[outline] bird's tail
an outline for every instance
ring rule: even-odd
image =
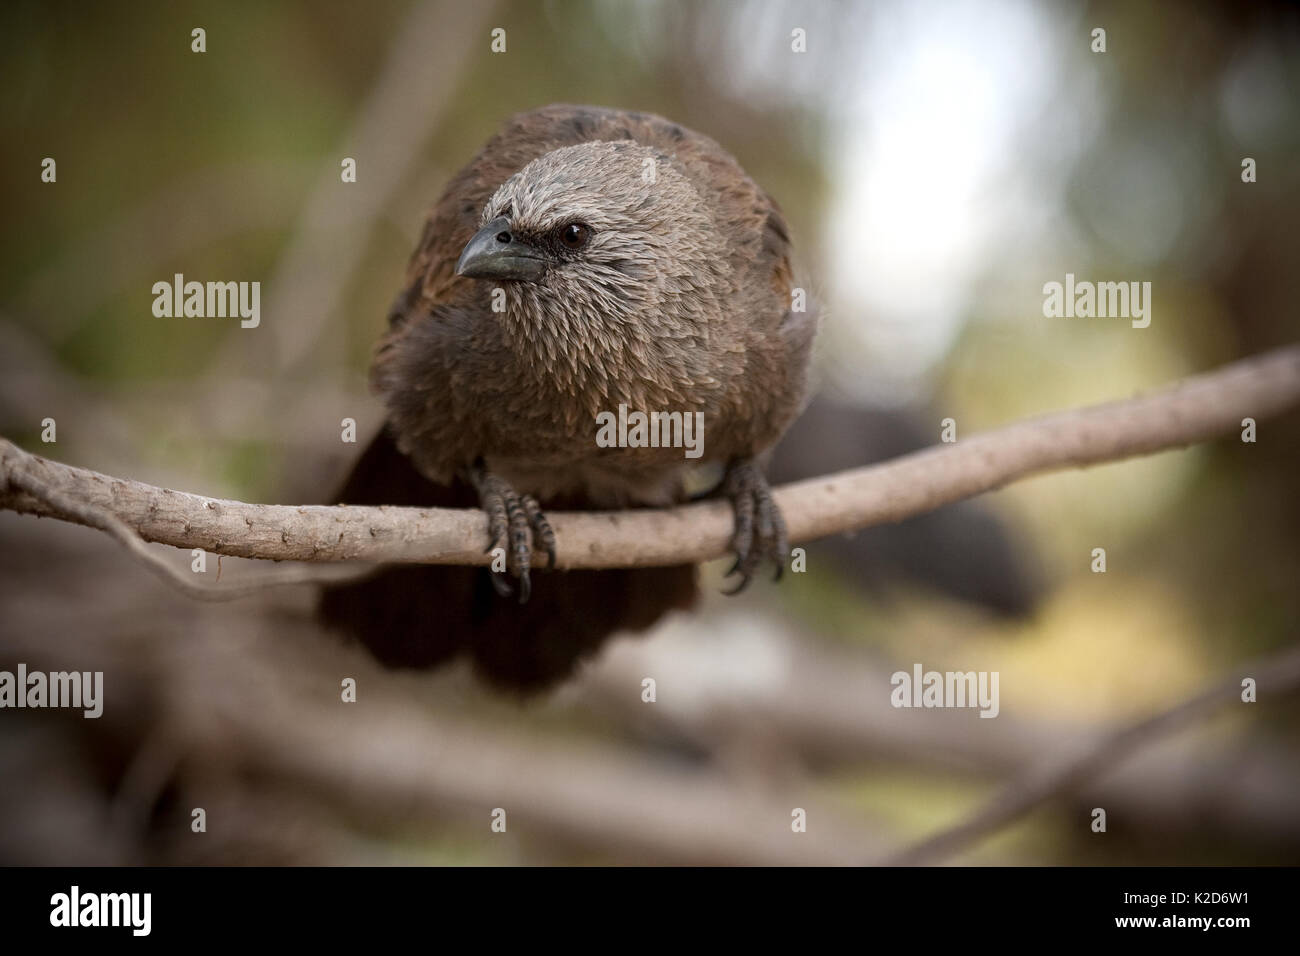
[[[377,659],[389,667],[434,668],[464,654],[481,677],[497,687],[524,693],[541,690],[570,676],[582,659],[592,654],[616,631],[644,631],[669,610],[690,608],[696,599],[696,571],[693,565],[640,569],[533,571],[531,598],[524,604],[496,595],[487,569],[454,566],[415,565],[386,567],[362,581],[325,588],[316,611],[325,625],[365,645]],[[466,484],[436,485],[421,476],[384,430],[369,445],[334,501],[352,504],[434,507],[478,507],[477,494]],[[544,507],[575,507],[575,502],[543,502]]]

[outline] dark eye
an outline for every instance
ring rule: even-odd
[[[561,228],[560,241],[567,248],[571,250],[581,249],[590,240],[591,230],[587,225],[580,223],[571,223]]]

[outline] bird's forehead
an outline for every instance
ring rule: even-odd
[[[509,209],[511,217],[518,225],[548,225],[565,218],[580,217],[594,225],[610,216],[653,199],[660,161],[655,151],[629,142],[596,142],[558,149],[535,159],[507,180],[488,203],[483,213],[485,222]]]

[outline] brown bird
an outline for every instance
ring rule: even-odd
[[[782,569],[788,554],[785,527],[758,463],[802,408],[816,312],[793,308],[789,236],[780,209],[715,141],[652,114],[556,104],[513,117],[448,186],[428,219],[373,363],[370,382],[387,409],[387,426],[366,452],[337,498],[348,503],[483,507],[489,517],[490,549],[503,548],[507,571],[453,567],[400,567],[325,592],[319,610],[324,621],[362,640],[381,661],[396,666],[431,666],[466,653],[484,678],[501,687],[535,691],[565,677],[613,631],[646,629],[669,609],[690,607],[696,595],[693,566],[532,574],[540,550],[553,565],[558,547],[542,508],[588,509],[660,506],[683,500],[691,469],[718,466],[735,513],[734,550],[740,591],[766,558]],[[608,447],[597,441],[598,415],[620,409],[680,414],[702,424],[701,455],[690,459],[677,447]]]

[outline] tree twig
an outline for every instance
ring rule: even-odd
[[[1115,769],[1124,757],[1159,738],[1187,728],[1215,714],[1226,705],[1241,698],[1243,676],[1254,677],[1261,692],[1277,697],[1300,689],[1300,646],[1247,665],[1212,687],[1163,712],[1115,732],[1080,753],[1039,767],[1015,782],[973,816],[910,847],[887,861],[887,865],[926,865],[940,861],[999,830],[1053,798],[1080,789],[1094,779]]]
[[[901,520],[1041,472],[1117,460],[1183,446],[1239,429],[1244,417],[1261,420],[1300,403],[1300,346],[1291,346],[1199,375],[1152,394],[1037,418],[871,466],[783,486],[775,492],[794,542]],[[321,562],[343,561],[483,565],[492,559],[482,548],[488,536],[485,514],[473,509],[419,509],[394,507],[261,505],[208,498],[99,474],[39,458],[0,438],[0,508],[55,517],[104,529],[135,550],[135,538],[240,557]],[[664,565],[711,560],[727,553],[733,520],[726,502],[712,501],[663,510],[551,513],[549,517],[559,542],[559,568],[604,568]]]
[[[190,577],[150,549],[143,539],[112,511],[80,499],[73,494],[52,486],[30,471],[8,468],[8,452],[15,447],[0,438],[0,455],[5,461],[4,476],[10,488],[24,492],[50,509],[58,517],[104,531],[121,544],[136,560],[192,597],[209,600],[226,600],[262,591],[267,588],[287,585],[337,583],[363,576],[374,569],[369,567],[357,568],[351,566],[278,568],[260,575],[255,580],[221,585],[206,585]]]

